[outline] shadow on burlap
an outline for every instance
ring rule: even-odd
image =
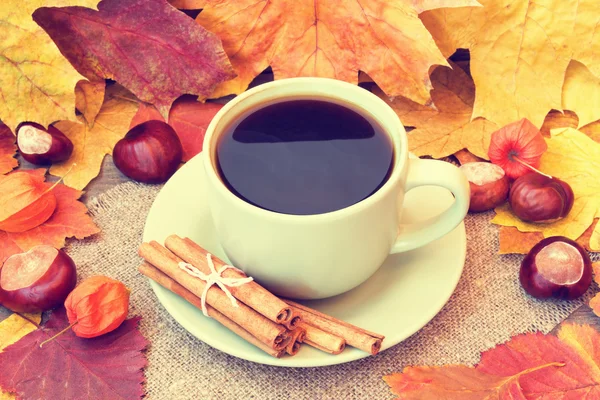
[[[148,353],[149,365],[146,371],[146,397],[152,400],[183,399],[387,399],[394,398],[381,377],[411,365],[439,365],[451,363],[475,364],[480,352],[509,339],[514,334],[539,330],[546,333],[583,303],[584,299],[568,302],[538,301],[524,294],[517,279],[521,255],[498,256],[497,228],[489,223],[493,213],[468,216],[465,222],[468,240],[467,262],[457,289],[443,310],[423,329],[402,343],[374,357],[336,366],[316,368],[282,368],[260,365],[233,357],[214,349],[198,340],[178,325],[157,300],[146,279],[136,271],[140,261],[137,255],[147,213],[160,188],[128,182],[116,187],[88,202],[91,215],[103,231],[93,239],[71,242],[68,252],[78,264],[80,279],[95,274],[103,274],[123,281],[131,290],[130,315],[142,315],[141,332],[151,343]]]

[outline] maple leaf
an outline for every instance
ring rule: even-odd
[[[76,107],[82,114],[84,119],[89,126],[93,125],[94,121],[100,110],[104,101],[106,85],[104,81],[98,82],[92,82],[85,80],[83,80],[78,82],[75,88],[76,102]]]
[[[31,14],[40,6],[56,6],[79,5],[94,7],[99,0],[31,0],[24,2],[16,1],[4,2],[0,10],[0,117],[14,133],[18,124],[25,121],[34,121],[46,126],[59,119],[75,120],[75,107],[74,88],[77,82],[83,78],[60,53],[56,46],[44,31],[31,20]]]
[[[64,177],[65,184],[76,189],[81,190],[99,174],[103,159],[107,154],[111,154],[116,143],[128,133],[129,123],[137,111],[138,103],[129,99],[126,92],[116,84],[107,88],[106,99],[96,118],[92,127],[85,124],[68,121],[61,121],[53,125],[63,132],[73,143],[74,149],[70,158],[62,163],[54,164],[50,169],[50,173],[56,176],[63,176],[72,168],[71,172]]]
[[[405,126],[411,126],[417,128],[408,133],[409,150],[418,156],[429,155],[435,158],[440,158],[451,155],[465,148],[480,158],[488,159],[488,150],[491,134],[500,127],[495,124],[482,118],[471,120],[472,110],[475,94],[475,86],[469,76],[459,67],[451,63],[452,69],[445,67],[436,67],[431,76],[433,87],[431,96],[436,109],[418,104],[406,98],[398,97],[390,100],[384,93],[376,88],[375,93],[386,101],[398,115]]]
[[[481,0],[482,8],[432,10],[421,15],[422,20],[431,33],[443,53],[448,56],[458,48],[469,48],[471,56],[471,71],[477,90],[473,116],[486,118],[502,126],[526,117],[538,127],[542,125],[545,115],[552,109],[561,109],[561,96],[565,73],[572,58],[580,61],[590,68],[595,68],[594,74],[600,76],[599,60],[592,61],[600,51],[600,40],[593,37],[600,20],[600,13],[597,0],[550,0],[542,2],[531,0]]]
[[[133,399],[142,397],[144,376],[142,370],[148,364],[142,351],[147,347],[148,342],[140,333],[138,329],[139,317],[127,320],[116,330],[99,337],[91,339],[79,338],[70,330],[40,348],[40,344],[68,326],[65,310],[61,308],[54,311],[50,319],[43,329],[39,329],[29,334],[0,353],[0,388],[15,393],[22,398],[39,398],[56,399],[60,398],[79,399]]]
[[[0,323],[0,353],[8,346],[14,343],[37,328],[35,324],[39,324],[41,321],[41,313],[35,314],[24,314],[24,316],[17,314],[12,314],[2,321]],[[15,396],[7,392],[0,390],[0,400],[11,400],[15,399]]]
[[[483,353],[479,364],[474,368],[457,365],[437,367],[406,367],[402,373],[387,375],[384,379],[399,399],[432,400],[444,399],[449,400],[490,400],[495,399],[517,400],[566,399],[597,398],[600,394],[600,334],[589,326],[562,324],[558,337],[534,333],[515,336],[505,343]]]
[[[492,223],[505,226],[514,226],[522,232],[541,232],[545,237],[556,236],[565,236],[574,240],[580,237],[592,223],[595,218],[600,218],[600,182],[597,178],[600,174],[600,144],[581,132],[571,128],[552,130],[551,138],[547,139],[548,151],[542,156],[540,170],[567,182],[573,190],[575,197],[573,208],[565,218],[550,224],[525,223],[512,213],[507,203],[495,209],[497,214],[492,221]],[[600,226],[597,224],[590,238],[589,247],[595,251],[600,250]]]
[[[169,114],[168,124],[175,130],[181,142],[183,150],[182,162],[186,162],[202,151],[204,136],[208,126],[216,114],[224,105],[216,103],[204,103],[198,102],[194,96],[183,96],[174,102]],[[130,128],[147,121],[152,120],[164,120],[158,111],[154,107],[142,104],[133,118],[130,124]]]
[[[535,244],[544,239],[544,235],[540,232],[520,232],[517,228],[510,226],[499,226],[499,254],[527,254]],[[579,244],[588,251],[593,251],[590,247],[590,240],[592,235],[596,228],[599,219],[597,217],[594,221],[576,241]]]
[[[196,19],[198,23],[219,36],[238,77],[218,86],[212,97],[242,93],[254,78],[270,65],[276,79],[300,76],[316,76],[333,78],[357,84],[359,70],[366,73],[390,96],[401,95],[421,104],[428,102],[430,87],[429,70],[432,65],[447,65],[446,61],[417,15],[426,10],[444,7],[477,6],[478,2],[474,0],[375,0],[368,2],[353,0],[318,1],[312,0],[284,1],[206,0],[197,2],[203,9]]]
[[[18,162],[15,156],[17,148],[15,141],[15,136],[8,127],[0,122],[0,175],[6,174],[18,166]]]
[[[40,226],[21,233],[12,233],[0,231],[0,265],[11,255],[28,251],[34,246],[44,244],[52,246],[58,249],[64,247],[66,238],[73,237],[80,239],[90,236],[99,232],[98,228],[87,213],[87,209],[85,205],[77,200],[81,197],[82,192],[70,188],[62,184],[58,184],[53,190],[57,203],[56,209],[50,218]],[[46,173],[44,168],[25,172],[43,177]],[[53,186],[48,182],[47,187]],[[0,175],[0,180],[4,178]]]
[[[207,31],[163,0],[104,0],[98,4],[98,11],[80,7],[40,8],[33,13],[33,19],[49,34],[65,56],[80,73],[92,81],[106,78],[118,81],[143,101],[155,104],[163,116],[167,115],[172,102],[182,94],[195,94],[204,99],[211,93],[217,84],[233,77],[233,71],[219,40],[215,35]]]
[[[563,109],[573,111],[579,116],[579,121],[578,128],[600,119],[600,78],[595,76],[582,64],[576,61],[572,61],[567,69],[562,94],[562,103]]]

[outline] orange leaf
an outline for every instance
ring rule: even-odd
[[[590,301],[589,306],[592,310],[597,316],[600,316],[600,293],[597,293]],[[594,279],[597,284],[600,284],[600,262],[596,262],[592,264],[592,266]]]
[[[516,227],[508,226],[500,226],[499,233],[499,254],[527,254],[535,244],[544,239],[544,235],[540,232],[520,232]],[[584,248],[589,251],[593,251],[590,246],[590,239],[599,220],[597,217],[592,224],[576,241],[578,243]]]
[[[52,246],[59,249],[65,246],[65,238],[72,237],[82,239],[99,232],[98,228],[87,213],[85,205],[77,200],[83,193],[60,184],[51,190],[57,201],[56,209],[50,218],[40,226],[21,233],[11,233],[0,231],[0,264],[4,262],[8,257],[14,254],[29,251],[33,246],[44,244]],[[43,168],[25,172],[42,179],[46,172]],[[50,183],[45,183],[46,187],[50,187]],[[4,178],[0,176],[0,182]]]
[[[277,79],[301,76],[315,76],[333,78],[357,84],[359,70],[366,73],[390,96],[402,95],[422,104],[428,103],[430,87],[429,70],[432,65],[447,65],[446,60],[419,19],[419,13],[436,8],[475,6],[479,4],[474,0],[414,0],[376,1],[339,0],[325,1],[304,0],[290,1],[207,0],[197,2],[204,9],[197,18],[198,23],[221,38],[225,50],[238,76],[233,80],[220,84],[211,97],[242,93],[254,78],[270,65]]]
[[[93,125],[94,121],[100,110],[104,101],[105,91],[106,86],[104,81],[98,82],[92,82],[85,80],[80,80],[75,87],[76,103],[76,108],[82,113],[84,118],[89,126]]]
[[[80,337],[89,338],[96,337],[112,331],[119,327],[126,318],[128,313],[130,292],[123,283],[105,276],[92,276],[79,284],[69,295],[65,301],[65,306],[69,322],[75,334]]]
[[[129,128],[130,130],[134,127],[142,123],[152,120],[159,120],[164,122],[164,119],[158,110],[153,106],[149,104],[145,103],[140,103],[139,109],[133,117],[130,123]]]
[[[18,160],[14,157],[17,149],[15,142],[15,136],[8,127],[0,122],[0,175],[6,174],[18,166]]]
[[[452,400],[547,399],[593,399],[600,398],[600,334],[589,326],[563,324],[557,336],[534,333],[515,336],[505,343],[483,353],[480,362],[475,368],[457,365],[437,367],[406,367],[402,373],[385,376],[384,380],[390,385],[392,391],[402,399],[435,400],[439,399]]]
[[[431,96],[436,108],[424,106],[405,98],[399,97],[390,99],[377,88],[374,93],[383,98],[395,111],[404,125],[415,127],[408,135],[410,151],[418,156],[429,155],[435,158],[440,158],[451,155],[462,149],[467,149],[477,157],[488,159],[488,150],[491,134],[500,127],[482,118],[471,120],[472,108],[475,97],[475,87],[470,77],[458,66],[451,64],[453,68],[443,67],[438,67],[433,71],[431,78],[433,85]]]

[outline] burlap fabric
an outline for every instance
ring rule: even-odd
[[[131,315],[142,315],[141,332],[151,343],[148,352],[149,365],[146,371],[147,399],[156,399],[388,399],[393,397],[382,377],[410,365],[438,365],[450,363],[476,363],[480,352],[508,339],[514,334],[537,330],[548,332],[586,299],[571,302],[537,301],[523,294],[517,279],[521,256],[498,256],[497,228],[489,224],[491,213],[467,217],[468,254],[464,272],[456,291],[444,309],[423,329],[402,343],[374,357],[336,366],[317,368],[282,368],[260,365],[235,358],[212,348],[195,338],[177,324],[159,303],[145,278],[139,275],[136,269],[140,262],[136,250],[141,241],[146,215],[160,187],[125,183],[88,202],[89,210],[103,232],[90,240],[72,242],[68,250],[78,265],[81,278],[96,274],[104,274],[123,281],[131,290]]]

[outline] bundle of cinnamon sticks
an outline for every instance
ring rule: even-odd
[[[227,291],[236,299],[230,298],[227,293],[216,284],[210,286],[205,294],[205,307],[203,308],[201,299],[207,285],[206,281],[189,273],[181,266],[186,265],[196,269],[203,274],[211,275],[211,262],[216,271],[220,271],[226,264],[218,258],[210,255],[200,246],[188,238],[171,235],[165,241],[164,246],[155,241],[141,244],[139,254],[145,261],[138,269],[142,274],[201,309],[205,310],[207,314],[244,339],[272,356],[279,358],[286,354],[295,355],[300,349],[303,343],[332,354],[340,354],[347,344],[374,355],[379,352],[384,336],[370,332],[292,301],[279,298],[253,280],[238,286],[226,286]],[[220,276],[227,279],[242,279],[247,277],[241,270],[229,268],[221,271]]]

